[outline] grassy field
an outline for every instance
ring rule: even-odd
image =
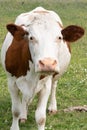
[[[15,21],[16,16],[23,12],[26,12],[31,10],[38,6],[42,6],[45,8],[56,11],[60,16],[65,26],[72,24],[78,25],[82,26],[85,30],[85,36],[77,42],[72,44],[72,57],[70,65],[67,72],[63,75],[59,82],[57,89],[57,97],[58,107],[59,111],[57,115],[51,116],[47,114],[46,130],[87,130],[87,113],[85,112],[74,112],[64,113],[63,110],[64,109],[71,106],[86,105],[87,103],[87,39],[86,41],[87,34],[87,30],[86,32],[87,26],[87,0],[30,0],[32,1],[26,0],[0,0],[0,48],[1,48],[5,35],[7,31],[5,27],[7,23],[11,23]],[[12,119],[11,110],[11,102],[10,97],[7,86],[7,82],[6,75],[3,69],[0,64],[0,130],[9,130],[9,128],[11,124]],[[36,130],[37,128],[35,121],[34,115],[36,107],[37,102],[37,98],[35,98],[32,104],[29,109],[30,113],[28,115],[28,121],[24,124],[20,125],[21,130]]]

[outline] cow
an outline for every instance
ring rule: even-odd
[[[28,107],[31,103],[36,94],[38,94],[38,103],[37,108],[35,112],[35,117],[38,128],[38,130],[45,130],[46,114],[46,109],[48,100],[50,96],[50,99],[48,109],[50,114],[55,114],[57,111],[56,90],[58,80],[65,71],[66,71],[71,59],[71,53],[70,42],[74,42],[80,38],[84,35],[84,30],[82,27],[75,25],[70,25],[64,28],[62,22],[60,18],[54,11],[48,10],[45,9],[41,7],[38,7],[33,10],[29,12],[20,14],[17,18],[16,17],[15,23],[10,23],[6,25],[8,32],[4,41],[1,51],[1,56],[3,68],[4,68],[7,75],[9,92],[10,92],[12,103],[12,111],[13,119],[12,124],[10,130],[19,130],[19,121],[23,123],[27,120],[27,117]]]

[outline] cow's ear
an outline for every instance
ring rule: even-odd
[[[9,32],[14,36],[15,32],[18,30],[18,26],[12,23],[11,24],[7,24],[6,27]]]
[[[62,30],[61,32],[63,36],[63,39],[66,41],[70,42],[74,42],[80,38],[84,35],[84,29],[81,27],[75,25],[71,25],[67,27]]]

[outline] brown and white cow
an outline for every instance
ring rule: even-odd
[[[7,30],[9,31],[6,37],[2,47],[1,54],[2,64],[7,74],[9,91],[11,95],[12,103],[12,108],[13,120],[11,128],[11,130],[19,130],[19,118],[23,123],[27,118],[27,112],[28,106],[31,102],[36,94],[38,93],[39,97],[39,99],[37,109],[35,113],[35,118],[38,126],[38,130],[44,130],[45,128],[46,114],[46,110],[47,102],[50,94],[50,101],[49,106],[48,108],[49,112],[54,113],[57,111],[56,94],[56,88],[58,79],[66,70],[70,62],[71,54],[70,46],[70,42],[73,42],[77,40],[83,36],[84,32],[84,31],[81,27],[73,25],[67,26],[69,27],[63,28],[63,26],[61,20],[57,14],[55,12],[47,10],[41,7],[39,7],[28,13],[24,13],[18,16],[15,22],[15,24],[8,24],[7,26]],[[19,90],[22,94],[22,101],[21,101],[19,93]]]

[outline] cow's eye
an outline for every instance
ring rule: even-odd
[[[30,40],[34,40],[34,36],[33,38],[31,35]]]
[[[63,39],[61,38],[63,37],[59,36],[59,40]]]
[[[57,43],[61,42],[62,38],[63,40],[62,36],[57,36],[55,40],[56,44]]]
[[[36,38],[34,36],[30,36],[29,39],[30,42],[33,43],[37,43],[38,42]]]

